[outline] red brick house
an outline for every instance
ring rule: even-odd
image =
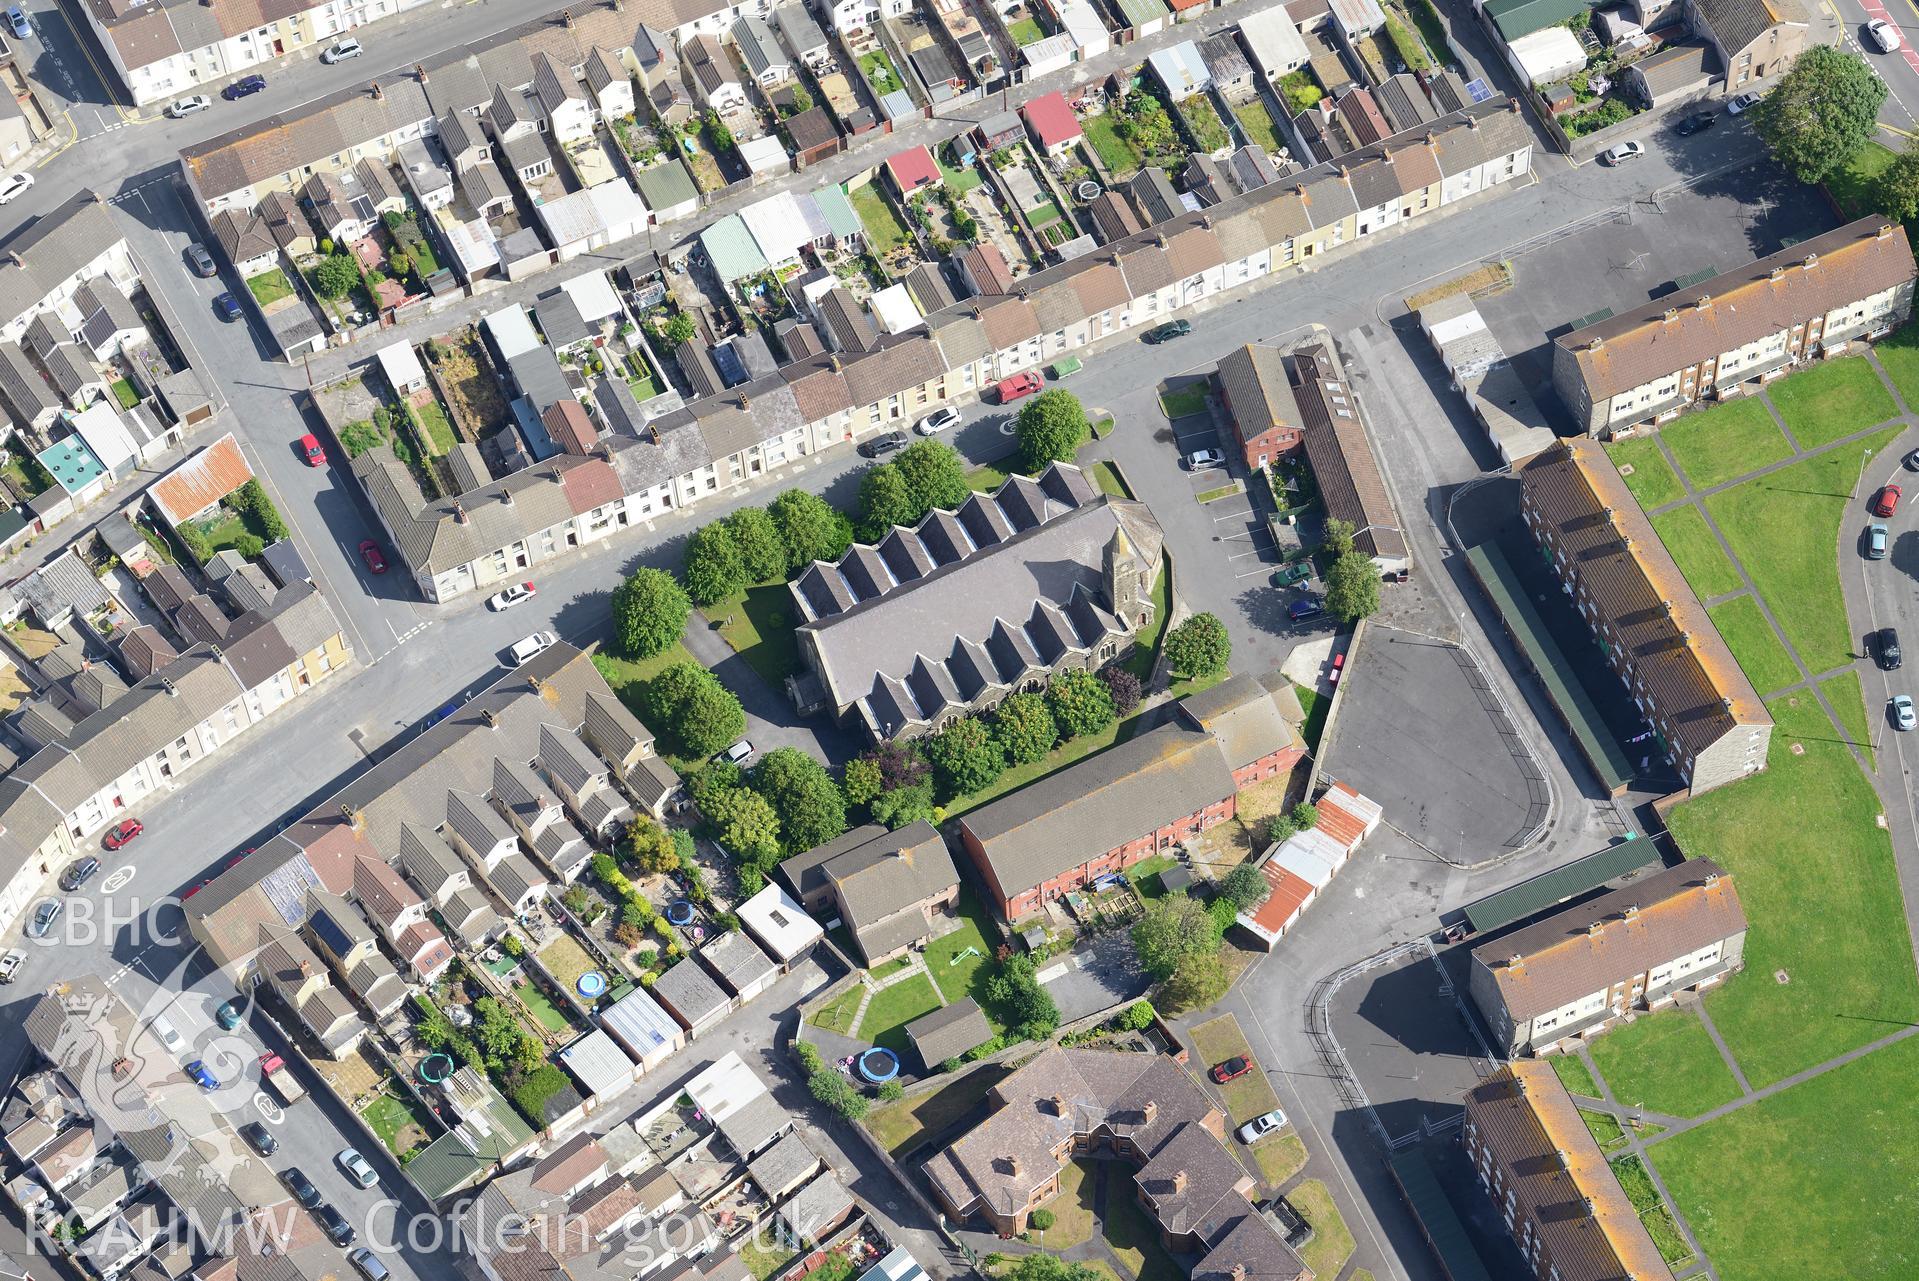
[[[1302,422],[1281,351],[1271,346],[1248,345],[1220,359],[1217,374],[1221,393],[1247,468],[1258,469],[1300,450],[1303,438]]]
[[[1181,701],[1176,719],[966,815],[960,822],[960,841],[1002,916],[1010,922],[1031,915],[1048,903],[1107,874],[1120,871],[1234,816],[1239,789],[1288,771],[1303,755],[1303,742],[1268,692],[1252,677],[1240,676]]]

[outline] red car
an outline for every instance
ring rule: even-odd
[[[1252,1064],[1245,1056],[1235,1056],[1212,1067],[1210,1071],[1211,1080],[1222,1084],[1238,1078],[1250,1072]]]
[[[325,455],[322,447],[315,434],[309,433],[302,436],[298,442],[302,455],[309,466],[318,468],[325,464]]]
[[[996,388],[998,403],[1005,404],[1039,392],[1043,389],[1043,382],[1038,374],[1031,372],[1025,372],[998,382]]]
[[[1903,492],[1899,485],[1887,485],[1878,492],[1872,503],[1872,514],[1882,517],[1890,517],[1895,513]]]
[[[375,574],[382,574],[386,572],[387,565],[382,552],[378,544],[371,540],[363,540],[359,545],[359,551],[371,572]]]
[[[138,819],[127,819],[109,829],[102,841],[104,848],[111,851],[119,850],[144,831],[143,825]]]
[[[1334,656],[1329,677],[1329,684],[1337,685],[1343,673],[1344,653]]]

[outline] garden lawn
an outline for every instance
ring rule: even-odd
[[[418,1146],[429,1138],[425,1115],[416,1104],[394,1094],[384,1093],[361,1110],[360,1115],[389,1151],[397,1157]]]
[[[1651,519],[1651,524],[1696,594],[1702,601],[1739,590],[1745,585],[1697,506],[1689,505],[1672,509]]]
[[[1235,1017],[1227,1013],[1191,1029],[1191,1036],[1203,1062],[1197,1066],[1206,1072],[1210,1084],[1210,1068],[1234,1056],[1244,1056],[1252,1066],[1250,1071],[1237,1079],[1216,1087],[1227,1103],[1231,1125],[1236,1126],[1279,1106],[1277,1098]]]
[[[1877,344],[1874,349],[1878,360],[1894,384],[1909,409],[1919,404],[1919,327],[1909,323]]]
[[[1668,1009],[1619,1026],[1591,1042],[1590,1051],[1603,1076],[1621,1105],[1684,1117],[1695,1117],[1740,1097],[1739,1087],[1701,1020],[1689,1009]]]
[[[1307,1164],[1308,1155],[1304,1143],[1296,1134],[1290,1132],[1266,1136],[1253,1145],[1252,1151],[1264,1181],[1268,1188],[1276,1190]]]
[[[1184,1281],[1187,1272],[1161,1247],[1157,1225],[1148,1216],[1135,1195],[1132,1180],[1123,1167],[1113,1162],[1102,1162],[1097,1172],[1105,1181],[1104,1212],[1101,1225],[1105,1240],[1125,1273],[1139,1281]]]
[[[1160,402],[1163,411],[1169,419],[1207,412],[1207,394],[1203,385],[1195,385],[1167,392],[1161,395]]]
[[[1767,704],[1776,722],[1766,771],[1677,806],[1668,823],[1687,857],[1712,857],[1733,875],[1750,928],[1745,945],[1745,972],[1705,998],[1708,1012],[1755,1089],[1815,1065],[1919,1019],[1919,986],[1888,834],[1877,826],[1878,798],[1814,698],[1803,690]]]
[[[1603,1152],[1613,1152],[1625,1146],[1627,1139],[1622,1125],[1614,1116],[1606,1112],[1580,1108],[1579,1113],[1593,1138]]]
[[[1115,122],[1110,114],[1085,117],[1081,123],[1085,138],[1101,162],[1115,178],[1129,177],[1140,168],[1141,160],[1139,153],[1118,133]]]
[[[1744,594],[1713,607],[1708,612],[1713,622],[1756,691],[1764,696],[1800,680],[1799,672],[1752,595]]]
[[[414,413],[432,451],[437,457],[451,453],[457,442],[457,437],[442,406],[435,400],[415,408]]]
[[[806,1022],[822,1029],[850,1037],[854,1031],[853,1022],[867,991],[863,984],[855,984],[839,996],[807,1015]]]
[[[1251,144],[1267,152],[1277,151],[1282,147],[1272,117],[1262,101],[1255,99],[1233,108],[1238,123]]]
[[[775,694],[783,694],[785,678],[799,670],[801,661],[793,629],[795,622],[793,601],[784,581],[758,585],[731,596],[703,612],[729,646],[739,654]]]
[[[1684,497],[1683,486],[1665,457],[1656,438],[1652,436],[1642,436],[1619,441],[1606,446],[1606,453],[1617,467],[1632,466],[1632,473],[1621,476],[1624,482],[1644,509],[1649,511]]]
[[[1695,489],[1705,489],[1731,480],[1789,456],[1793,451],[1763,402],[1755,398],[1727,403],[1679,418],[1662,429],[1666,444]]]
[[[1676,1271],[1691,1263],[1695,1257],[1680,1232],[1670,1210],[1660,1196],[1640,1158],[1634,1154],[1620,1158],[1612,1164],[1622,1188],[1665,1262]]]
[[[1602,1098],[1600,1088],[1583,1060],[1573,1053],[1561,1053],[1552,1056],[1549,1060],[1562,1085],[1572,1094],[1593,1098]]]
[[[1919,1094],[1911,1086],[1919,1076],[1919,1041],[1909,1038],[1701,1126],[1663,1140],[1647,1150],[1674,1199],[1723,1281],[1768,1281],[1782,1277],[1843,1276],[1855,1281],[1919,1276],[1919,1237],[1910,1229],[1919,1201],[1919,1147],[1911,1139],[1919,1129]]]
[[[1877,141],[1870,141],[1824,182],[1825,186],[1846,219],[1856,219],[1879,211],[1878,179],[1896,158],[1896,153]]]
[[[904,1059],[909,1048],[905,1032],[905,1025],[939,1008],[941,1003],[932,983],[925,975],[914,974],[875,993],[860,1023],[858,1037],[891,1050]]]
[[[1304,714],[1304,722],[1301,728],[1302,735],[1309,751],[1316,751],[1330,712],[1331,698],[1320,694],[1315,690],[1295,685],[1294,691]]]
[[[572,1025],[568,1017],[543,990],[529,981],[514,988],[514,994],[538,1022],[552,1032],[559,1033],[567,1031]]]
[[[1161,873],[1177,865],[1177,860],[1170,855],[1156,855],[1140,862],[1127,870],[1126,875],[1142,898],[1151,900],[1163,897],[1166,892],[1160,878]]]
[[[1816,673],[1850,663],[1856,639],[1848,627],[1835,559],[1840,528],[1863,463],[1896,438],[1902,429],[1891,426],[1860,444],[1828,451],[1768,475],[1755,478],[1706,500],[1709,510],[1807,668]]]
[[[1118,473],[1110,462],[1100,461],[1091,465],[1090,474],[1101,493],[1121,498],[1131,498],[1132,494],[1128,490]]]
[[[1772,383],[1766,392],[1801,448],[1815,448],[1890,419],[1898,410],[1870,362],[1862,356],[1828,361]]]
[[[1299,1252],[1316,1277],[1335,1277],[1356,1248],[1354,1240],[1323,1182],[1314,1179],[1303,1182],[1287,1193],[1287,1198],[1314,1229],[1313,1239]]]
[[[275,266],[250,278],[245,282],[259,305],[264,308],[292,294],[293,288],[283,271]]]
[[[976,492],[989,493],[998,489],[1012,474],[1018,474],[1017,470],[1007,470],[993,464],[983,464],[968,471],[965,478],[970,489]]]
[[[1024,18],[1008,24],[1008,32],[1016,45],[1023,47],[1037,42],[1045,38],[1044,33],[1035,21],[1029,18]]]
[[[131,410],[139,404],[140,398],[138,393],[126,378],[116,378],[111,385],[114,396],[123,410]]]
[[[875,254],[882,257],[909,240],[909,233],[875,184],[867,183],[850,193],[849,199],[860,219]]]
[[[1839,723],[1862,753],[1870,766],[1875,758],[1862,686],[1857,671],[1847,670],[1821,681],[1819,686],[1839,719]]]
[[[764,1281],[782,1271],[798,1252],[784,1244],[774,1235],[762,1233],[754,1233],[740,1251],[740,1258],[756,1281]]]
[[[935,1136],[956,1123],[980,1103],[992,1086],[1009,1074],[1010,1069],[1002,1064],[994,1063],[979,1066],[959,1076],[947,1078],[948,1083],[927,1093],[913,1096],[872,1109],[861,1122],[872,1136],[895,1158],[909,1154],[923,1137]]]
[[[926,946],[924,956],[926,967],[949,1004],[970,994],[979,1000],[983,1009],[988,1008],[980,992],[974,990],[975,980],[997,946],[986,914],[970,886],[963,882],[955,910],[964,921],[960,927],[930,941]]]
[[[948,148],[940,147],[936,155],[936,162],[942,175],[942,180],[955,196],[960,196],[981,184],[983,179],[977,167],[955,168],[949,162],[947,154]]]
[[[1061,1169],[1058,1193],[1040,1206],[1055,1215],[1055,1224],[1043,1232],[1034,1229],[1033,1238],[1046,1251],[1060,1251],[1082,1244],[1091,1239],[1096,1223],[1094,1212],[1095,1180],[1087,1162],[1073,1160]]]

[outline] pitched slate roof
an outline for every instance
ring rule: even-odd
[[[909,1023],[905,1033],[918,1052],[923,1065],[930,1073],[949,1059],[956,1058],[992,1038],[992,1030],[975,998],[967,996]]]
[[[1395,560],[1407,556],[1406,541],[1351,393],[1333,355],[1316,344],[1293,355],[1294,390],[1304,432],[1303,445],[1329,515],[1350,522],[1355,530],[1354,547],[1370,556]]]

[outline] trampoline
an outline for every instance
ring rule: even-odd
[[[421,1061],[417,1071],[420,1080],[429,1084],[437,1084],[447,1079],[455,1068],[452,1058],[444,1053],[434,1052]]]
[[[598,971],[589,970],[581,974],[576,981],[576,986],[579,993],[588,998],[597,998],[607,990],[608,981],[605,975]]]
[[[684,926],[690,923],[694,917],[694,909],[692,903],[685,899],[677,899],[670,903],[665,914],[668,922],[676,926]]]
[[[857,1068],[861,1077],[870,1083],[878,1084],[894,1079],[900,1072],[899,1059],[893,1051],[880,1047],[875,1047],[861,1054],[857,1060]]]

